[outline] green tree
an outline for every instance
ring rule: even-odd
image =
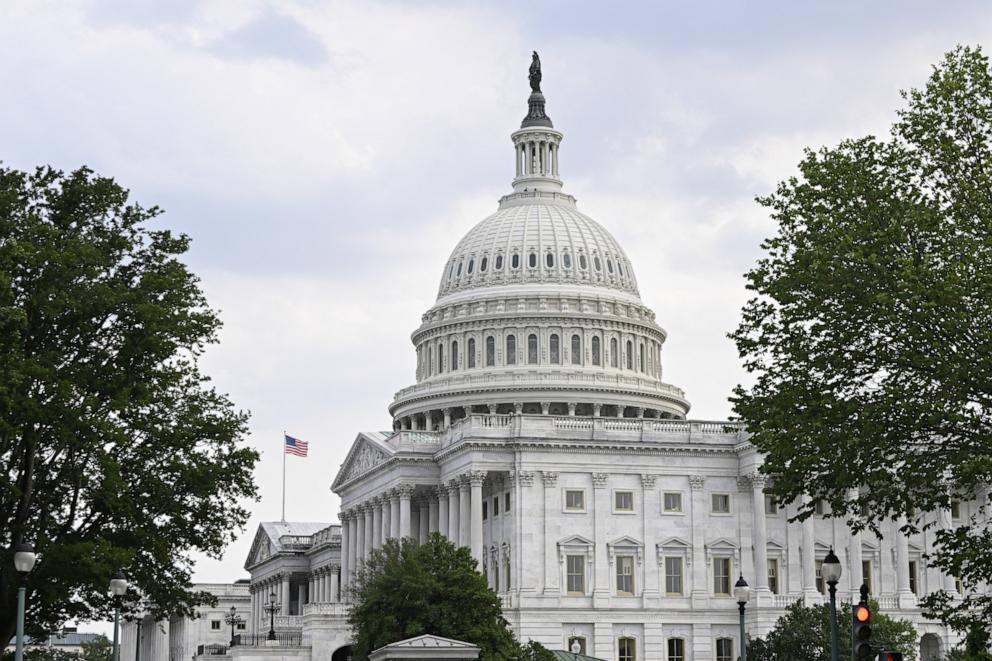
[[[0,461],[6,467],[0,480],[0,542],[5,550],[22,541],[33,543],[40,557],[29,581],[27,626],[38,636],[70,619],[108,618],[112,607],[107,592],[108,579],[117,566],[125,568],[132,582],[155,606],[156,614],[187,613],[208,596],[190,592],[191,551],[218,557],[248,516],[242,502],[256,494],[252,471],[259,455],[243,444],[248,417],[212,388],[199,367],[199,358],[221,324],[202,294],[197,279],[179,259],[189,246],[188,237],[148,227],[161,211],[128,202],[128,192],[116,183],[83,168],[67,174],[45,167],[30,173],[0,168]],[[15,623],[17,581],[9,550],[0,552],[0,635],[12,636]]]
[[[521,652],[503,616],[498,596],[489,589],[485,578],[476,571],[476,563],[467,548],[455,546],[435,532],[425,544],[418,544],[411,539],[389,540],[378,550],[373,552],[359,571],[353,589],[353,605],[349,618],[354,634],[354,655],[356,660],[364,661],[370,652],[384,645],[424,634],[431,634],[472,643],[480,647],[482,661],[502,661],[519,657]]]
[[[112,655],[112,643],[104,636],[99,636],[90,641],[86,641],[81,644],[82,650],[81,656],[83,661],[111,661]]]
[[[731,335],[755,384],[737,388],[732,400],[756,447],[765,454],[764,471],[774,477],[770,491],[781,504],[808,493],[814,499],[800,508],[798,519],[810,516],[816,499],[828,500],[833,516],[845,518],[853,528],[877,531],[882,521],[907,519],[900,527],[909,533],[937,524],[928,513],[948,508],[952,501],[978,497],[982,512],[954,529],[938,531],[929,563],[973,586],[992,580],[992,534],[986,522],[987,487],[992,478],[992,309],[992,78],[987,57],[977,48],[957,47],[936,66],[924,88],[910,91],[887,140],[868,136],[805,154],[797,176],[780,183],[773,194],[760,199],[778,225],[777,234],[763,242],[764,255],[746,277],[754,296],[746,303],[738,329]],[[939,591],[923,600],[928,614],[965,631],[971,622],[992,624],[992,595],[970,593],[960,602]],[[861,490],[857,500],[847,499],[852,488]]]
[[[748,645],[748,661],[827,661],[831,659],[830,640],[829,604],[806,607],[798,601],[787,608],[786,612],[777,622],[774,629],[764,638],[750,639]],[[907,661],[915,661],[917,634],[910,621],[893,619],[879,612],[877,603],[870,602],[874,615],[872,621],[872,640],[874,645],[888,650],[902,652]],[[844,603],[838,606],[838,651],[840,661],[851,661],[851,633],[852,625],[851,604]]]

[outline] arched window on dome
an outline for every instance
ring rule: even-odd
[[[458,345],[458,341],[452,341],[451,346],[450,363],[451,361],[451,370],[457,370],[459,366]]]
[[[495,364],[495,338],[492,336],[488,336],[485,341],[486,347],[486,352],[485,365],[492,368]]]
[[[528,254],[528,266],[533,269],[537,267],[537,257],[536,253],[532,252]]]
[[[516,365],[516,343],[514,335],[508,335],[506,338],[506,356],[505,365]]]
[[[426,370],[426,376],[430,376],[433,372],[432,346],[428,344],[427,347]]]
[[[565,252],[562,256],[562,261],[563,267],[567,269],[571,269],[572,265],[571,257],[569,253]]]
[[[538,339],[536,334],[530,334],[528,337],[528,364],[537,364],[538,360]]]
[[[601,262],[598,256],[594,256],[594,265],[596,272],[601,271]]]
[[[498,271],[502,270],[503,264],[503,254],[498,254],[495,259],[494,266],[494,270]]]
[[[610,343],[610,361],[611,367],[616,368],[618,367],[618,342],[616,338],[611,338]]]
[[[450,265],[449,263],[449,268],[447,274],[448,279],[450,280],[453,274],[454,270],[454,265],[453,261]]]
[[[437,373],[439,374],[443,372],[443,368],[444,348],[443,344],[438,344],[437,349]]]
[[[467,342],[467,347],[466,366],[470,369],[476,367],[476,358],[475,354],[476,350],[476,342],[474,338],[470,338]]]
[[[549,251],[546,255],[546,265],[549,269],[554,267],[554,254],[550,252]]]
[[[601,342],[599,336],[593,336],[591,340],[592,362],[593,366],[601,366]]]
[[[462,264],[460,261],[457,266],[456,275],[456,277],[460,277],[462,269]]]
[[[511,258],[511,268],[515,269],[519,268],[520,264],[520,257],[518,253],[514,253]]]
[[[470,259],[468,263],[467,270],[467,274],[472,274],[474,270],[474,259]]]
[[[571,363],[574,365],[580,365],[582,361],[581,348],[581,337],[577,334],[573,334],[571,338]]]
[[[586,270],[588,267],[587,259],[585,255],[586,254],[580,254],[579,257],[579,265],[582,270]]]
[[[550,362],[553,364],[560,364],[560,337],[556,334],[551,334],[549,340],[549,344]]]
[[[646,371],[646,367],[644,351],[644,345],[642,342],[639,347],[639,366],[642,373]]]
[[[612,260],[609,258],[607,258],[607,265],[608,271],[611,275],[612,274],[614,273],[614,269]]]
[[[633,370],[633,346],[632,342],[628,340],[626,343],[626,369]]]
[[[618,274],[622,277],[624,276],[624,272],[622,266],[622,261],[618,259],[617,264]]]
[[[488,267],[488,257],[484,255],[481,259],[480,264],[480,272],[486,272]]]

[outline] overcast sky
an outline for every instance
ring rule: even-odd
[[[434,300],[444,261],[462,235],[494,209],[514,174],[510,137],[526,112],[530,51],[541,52],[548,112],[563,134],[561,175],[580,207],[614,233],[632,260],[644,300],[670,335],[664,351],[665,380],[686,389],[696,419],[720,419],[732,414],[726,396],[744,376],[727,333],[735,327],[745,295],[742,277],[774,228],[754,199],[794,172],[803,150],[889,129],[902,89],[923,84],[933,63],[958,43],[986,44],[992,34],[992,11],[985,2],[601,2],[527,1],[503,3],[130,0],[59,2],[0,1],[0,161],[14,168],[89,166],[130,188],[135,201],[167,210],[157,223],[193,236],[189,262],[226,325],[204,362],[216,385],[252,414],[250,442],[263,452],[257,473],[261,495],[245,532],[222,561],[202,560],[196,579],[229,582],[245,575],[242,567],[257,523],[280,518],[281,430],[311,442],[310,458],[288,458],[287,519],[336,522],[339,503],[328,487],[358,431],[390,429],[387,407],[395,391],[414,382],[415,353],[408,338]]]

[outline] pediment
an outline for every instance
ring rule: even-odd
[[[691,543],[684,539],[679,537],[671,537],[657,544],[658,549],[675,550],[687,550],[691,548]]]
[[[378,466],[386,462],[394,453],[393,449],[386,444],[374,439],[361,432],[356,438],[339,471],[332,484],[332,490],[337,490],[340,485],[370,472]]]
[[[643,543],[629,536],[623,536],[608,543],[608,546],[615,547],[643,547]]]
[[[766,545],[767,549],[772,550],[779,552],[784,552],[786,549],[785,545],[782,544],[777,541],[769,539]]]
[[[594,542],[580,535],[573,535],[564,539],[563,539],[558,542],[558,546],[574,546],[590,547],[594,546]]]
[[[821,553],[826,554],[833,548],[832,546],[819,541],[814,541],[814,551],[817,553]]]
[[[720,538],[706,543],[706,549],[711,551],[728,550],[738,550],[738,545],[734,540],[727,538]]]
[[[245,565],[245,569],[257,565],[272,556],[272,549],[271,542],[267,533],[261,525],[257,529]]]

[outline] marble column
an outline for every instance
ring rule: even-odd
[[[428,501],[424,499],[422,499],[419,504],[419,517],[418,522],[419,524],[418,539],[420,543],[425,543],[428,539],[430,531],[430,507]]]
[[[328,596],[328,601],[332,603],[338,603],[340,600],[340,593],[339,568],[332,565],[330,568],[330,592]]]
[[[910,585],[908,539],[907,535],[899,529],[907,524],[906,516],[900,516],[894,524],[895,545],[896,549],[896,563],[897,591],[900,598],[900,603],[906,597],[912,598],[912,593]]]
[[[428,534],[431,534],[439,532],[439,503],[436,493],[430,493],[428,496]]]
[[[471,471],[469,475],[471,504],[470,539],[470,546],[472,554],[481,568],[483,551],[483,531],[482,508],[483,504],[482,491],[483,482],[486,476],[486,471]]]
[[[437,487],[436,491],[438,512],[438,531],[443,537],[448,538],[449,534],[448,494],[446,486],[442,485]]]
[[[471,491],[471,486],[468,475],[464,475],[459,483],[459,538],[458,545],[461,546],[471,548],[471,503],[470,499]],[[481,566],[481,555],[480,557],[480,568]]]
[[[953,526],[951,515],[949,508],[939,508],[937,512],[937,520],[939,529],[947,531],[951,530]],[[949,573],[942,573],[942,589],[946,591],[952,595],[957,593],[955,578]]]
[[[849,558],[848,578],[852,603],[857,603],[860,598],[860,588],[864,581],[863,570],[862,537],[860,532],[856,533],[852,532],[849,536],[848,558]],[[847,500],[850,502],[856,502],[859,497],[859,489],[850,489],[847,494]]]
[[[410,537],[412,533],[411,528],[411,499],[415,488],[411,485],[403,485],[399,487],[399,536],[403,538]]]
[[[280,593],[281,599],[281,605],[280,614],[286,616],[290,615],[290,599],[291,595],[290,578],[290,573],[283,573],[281,577]]]
[[[374,528],[373,513],[375,506],[373,503],[369,502],[364,505],[365,531],[365,539],[363,547],[364,554],[362,559],[367,560],[373,549],[373,538]]]
[[[348,517],[346,512],[343,511],[339,513],[339,517],[341,528],[341,550],[340,554],[341,562],[341,572],[342,582],[347,583],[347,578],[349,535],[348,531],[349,525]]]
[[[391,502],[388,494],[383,494],[380,498],[380,516],[382,529],[380,535],[382,543],[391,537]]]
[[[443,416],[443,430],[449,429],[451,425],[451,414],[452,408],[442,408]]]
[[[707,585],[707,566],[705,552],[705,537],[708,515],[705,487],[705,476],[699,475],[689,475],[689,480],[691,495],[691,540],[692,544],[691,559],[692,578],[691,583],[691,594],[693,605],[701,607],[712,592],[712,586]]]
[[[395,539],[400,539],[401,535],[400,522],[400,497],[397,489],[392,489],[389,494],[390,498],[390,536]]]
[[[457,480],[453,480],[448,483],[447,489],[448,495],[448,515],[449,513],[448,536],[449,540],[454,544],[458,545],[460,541],[459,525],[460,521],[460,514],[459,510],[460,502],[460,489]]]
[[[372,532],[371,549],[378,549],[382,543],[382,503],[380,498],[377,497],[372,500],[371,508],[372,512]]]
[[[349,511],[349,541],[348,564],[348,571],[346,587],[350,587],[357,569],[357,541],[358,537],[357,522],[357,517],[354,509]]]
[[[357,527],[356,542],[356,561],[355,570],[357,571],[360,566],[364,561],[366,552],[365,547],[366,532],[365,529],[365,518],[364,505],[355,506],[356,529]]]
[[[303,607],[307,601],[307,584],[301,582],[297,587],[297,596],[298,610],[297,614],[302,616]]]
[[[802,540],[802,559],[802,587],[806,605],[818,604],[823,600],[816,587],[815,572],[814,523],[813,517],[811,516],[801,522]],[[803,495],[800,500],[803,506],[809,505],[810,500],[809,495]]]
[[[766,480],[765,476],[758,473],[751,473],[753,530],[755,589],[759,591],[769,591],[767,552],[767,525],[766,521],[764,488]]]

